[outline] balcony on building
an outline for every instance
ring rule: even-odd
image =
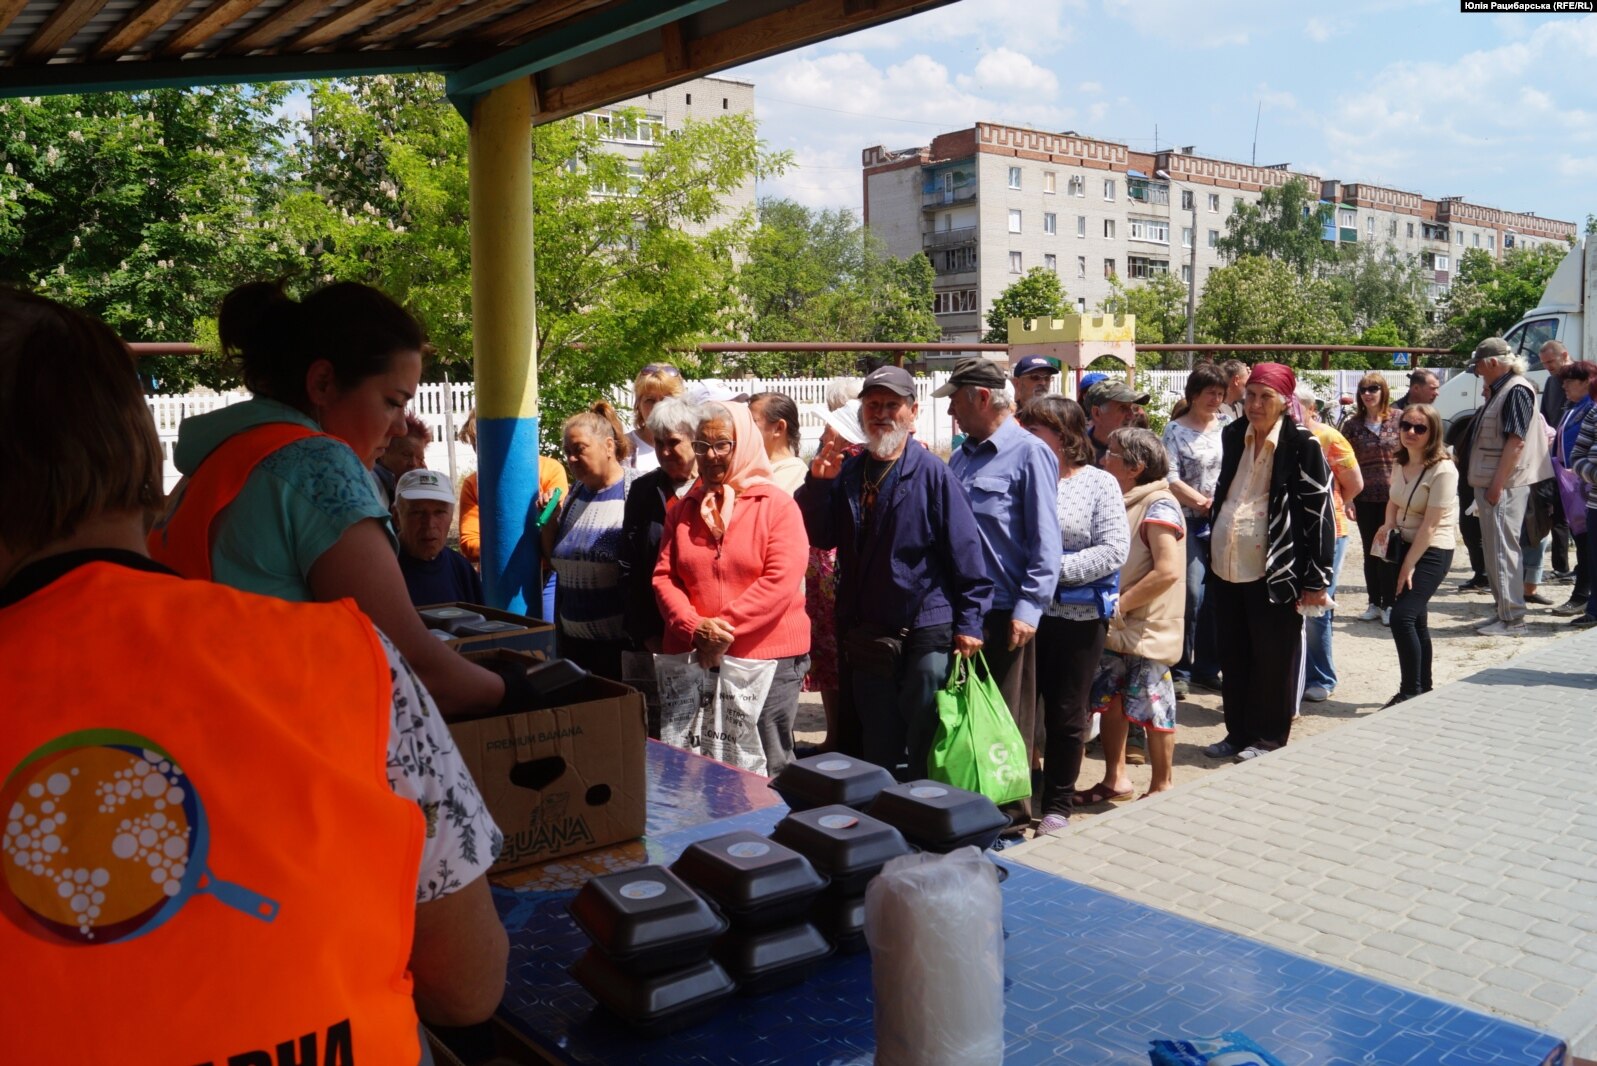
[[[923,191],[923,209],[931,209],[951,205],[976,202],[978,187],[977,183],[973,178],[964,184],[948,185],[939,185],[935,187],[929,187]]]
[[[1129,198],[1147,206],[1169,207],[1169,187],[1167,183],[1154,180],[1136,169],[1127,170],[1127,194]]]
[[[958,228],[938,230],[927,230],[923,235],[923,249],[930,257],[934,251],[974,244],[978,241],[979,227],[968,226]]]
[[[1426,222],[1421,224],[1422,239],[1444,243],[1450,243],[1450,235],[1449,228],[1445,225],[1434,224]]]

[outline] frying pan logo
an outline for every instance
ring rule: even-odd
[[[0,810],[4,831],[0,841],[0,867],[6,890],[0,892],[0,912],[26,932],[56,945],[86,946],[127,941],[159,928],[196,894],[209,894],[222,903],[268,923],[275,919],[279,904],[243,887],[214,878],[206,866],[209,838],[204,811],[192,782],[172,755],[150,739],[120,730],[88,730],[65,735],[38,748],[15,767],[0,786]]]

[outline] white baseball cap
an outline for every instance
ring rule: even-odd
[[[396,499],[426,500],[456,504],[456,497],[452,487],[447,478],[440,473],[425,469],[416,469],[404,473],[397,481],[395,493]]]

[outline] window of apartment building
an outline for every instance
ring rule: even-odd
[[[603,140],[637,143],[658,143],[663,139],[665,131],[665,117],[661,114],[648,112],[629,116],[605,112],[588,114],[585,118],[590,126],[595,129]]]
[[[1339,217],[1338,226],[1345,228],[1356,228],[1356,213],[1353,209],[1347,208],[1343,208],[1338,211]]]
[[[1181,279],[1184,284],[1190,285],[1192,281],[1192,272],[1190,264],[1183,264],[1181,268]]]
[[[685,103],[688,107],[692,105],[692,95],[692,93],[685,94]]]
[[[1207,195],[1207,207],[1209,212],[1218,212],[1220,205],[1220,196],[1216,193],[1211,193]]]
[[[1087,235],[1087,217],[1083,215],[1077,217],[1077,221],[1076,234],[1078,238],[1085,238]]]
[[[974,312],[977,310],[976,289],[957,290],[939,291],[934,293],[934,314],[953,314]]]
[[[1068,194],[1077,197],[1085,197],[1085,179],[1081,176],[1072,176],[1068,178],[1067,189]]]
[[[1104,278],[1113,278],[1116,274],[1116,260],[1113,258],[1106,258],[1103,262]]]
[[[1051,171],[1046,171],[1042,173],[1043,191],[1046,194],[1056,194],[1056,173]]]
[[[1461,230],[1457,232],[1457,241],[1458,245],[1463,246],[1465,242],[1465,233]]]
[[[1008,168],[1008,188],[1016,190],[1021,189],[1021,168],[1017,166],[1012,166]]]
[[[1056,274],[1058,273],[1057,256],[1052,254],[1044,254],[1044,265],[1047,270]]]
[[[1368,237],[1374,237],[1376,233],[1376,219],[1372,214],[1366,218],[1366,233]]]
[[[1114,201],[1116,198],[1116,181],[1112,179],[1105,179],[1103,185],[1103,198],[1107,201]]]
[[[1181,191],[1181,209],[1189,211],[1194,210],[1195,199],[1195,195],[1192,190],[1185,189]]]
[[[724,111],[729,109],[729,98],[722,98],[722,105]]]
[[[1019,274],[1023,272],[1023,260],[1021,251],[1009,251],[1009,263],[1010,273]]]
[[[1085,297],[1077,297],[1076,302],[1077,312],[1084,314],[1086,311],[1086,302]]]
[[[1192,248],[1194,239],[1194,230],[1190,227],[1183,227],[1181,231],[1181,243],[1183,248]]]
[[[1406,225],[1406,237],[1412,239],[1415,235],[1415,228],[1413,222],[1408,222]]]
[[[973,271],[977,269],[978,262],[977,249],[972,247],[963,247],[942,251],[940,265],[944,273],[951,273]]]
[[[1108,239],[1115,239],[1116,231],[1116,224],[1114,219],[1104,219],[1103,236]]]
[[[1129,277],[1136,279],[1144,279],[1168,273],[1169,269],[1169,261],[1137,256],[1129,256],[1127,261],[1128,273]]]
[[[1394,238],[1397,236],[1398,228],[1398,224],[1396,218],[1389,221],[1388,237]]]
[[[1022,211],[1018,209],[1010,209],[1008,212],[1008,232],[1012,234],[1020,234],[1022,231]]]
[[[1480,232],[1476,232],[1472,234],[1472,246],[1478,248],[1481,246]]]
[[[1078,256],[1076,261],[1077,265],[1077,272],[1076,277],[1084,279],[1087,277],[1087,256]]]
[[[1057,235],[1057,215],[1054,213],[1045,213],[1043,217],[1043,232],[1048,235]]]
[[[1435,269],[1439,271],[1446,271],[1450,269],[1450,257],[1446,255],[1437,255],[1435,258]]]
[[[1135,240],[1142,240],[1165,244],[1169,244],[1169,225],[1167,221],[1147,219],[1131,218],[1129,222],[1129,238]]]
[[[1212,248],[1217,248],[1219,239],[1219,231],[1216,229],[1209,229],[1207,232],[1207,247]]]
[[[1495,250],[1496,244],[1495,234],[1487,234],[1487,248],[1490,250]]]

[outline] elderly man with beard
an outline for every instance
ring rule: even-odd
[[[841,442],[828,439],[796,494],[813,547],[837,550],[838,581],[835,618],[840,650],[843,749],[895,771],[907,759],[906,779],[924,778],[937,723],[935,694],[947,678],[951,655],[971,656],[982,647],[982,624],[993,597],[976,520],[961,485],[943,463],[911,438],[918,412],[913,378],[900,367],[886,366],[871,372],[862,383],[860,417],[866,437],[866,451],[846,460]],[[859,743],[848,740],[856,724]]]

